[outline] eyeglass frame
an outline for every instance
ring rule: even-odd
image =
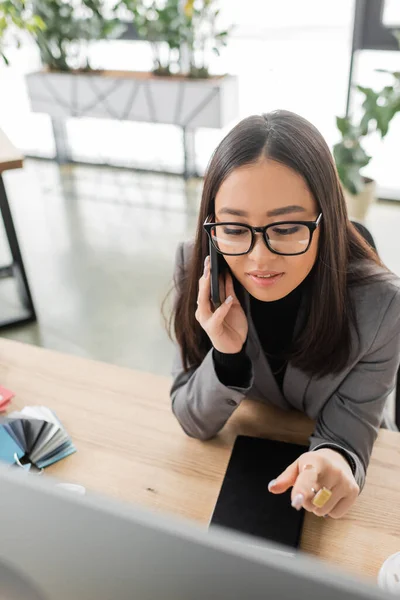
[[[256,241],[256,234],[261,233],[265,244],[270,252],[283,256],[298,256],[306,253],[309,249],[312,243],[313,235],[320,223],[323,216],[321,212],[315,221],[282,221],[276,222],[260,227],[254,227],[248,224],[237,222],[225,222],[217,223],[207,221],[212,217],[207,217],[206,221],[204,222],[203,227],[207,234],[214,248],[219,254],[227,256],[242,256],[250,253],[254,248]],[[288,254],[277,251],[270,246],[266,232],[268,228],[278,226],[281,225],[304,225],[309,229],[310,235],[309,242],[306,249],[301,252]],[[232,253],[221,252],[214,243],[211,233],[212,228],[221,225],[241,226],[250,230],[252,237],[250,248],[245,252],[232,254]]]

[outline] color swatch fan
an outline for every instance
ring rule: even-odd
[[[48,466],[74,453],[76,449],[70,437],[54,413],[46,407],[42,406],[26,407],[20,411],[11,413],[0,421],[0,460],[9,464],[20,463],[32,464],[40,469]]]

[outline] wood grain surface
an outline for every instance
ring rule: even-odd
[[[46,405],[55,411],[66,427],[78,449],[76,454],[49,468],[47,472],[65,481],[79,483],[92,490],[167,513],[173,513],[207,525],[218,495],[236,435],[244,434],[306,444],[314,424],[301,414],[293,412],[286,413],[253,401],[244,401],[218,437],[206,443],[188,438],[182,431],[171,413],[169,395],[170,379],[62,354],[6,340],[0,338],[0,384],[16,392],[12,408],[21,408],[27,405]],[[307,513],[302,539],[302,549],[355,574],[375,578],[383,561],[391,554],[400,550],[400,434],[381,430],[375,446],[365,488],[352,511],[342,520],[319,519]]]

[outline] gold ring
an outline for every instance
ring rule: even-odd
[[[332,496],[332,492],[328,489],[326,487],[322,487],[316,494],[312,501],[312,503],[315,507],[320,508],[324,507],[328,501],[329,501]]]

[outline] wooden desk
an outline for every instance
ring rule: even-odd
[[[79,451],[46,471],[66,481],[80,483],[90,489],[158,510],[183,516],[207,525],[218,495],[235,437],[239,433],[305,443],[312,430],[312,423],[299,413],[283,413],[247,400],[237,411],[224,430],[215,440],[205,443],[191,439],[184,435],[171,413],[169,397],[169,379],[90,361],[0,339],[0,383],[17,393],[12,406],[20,408],[26,405],[42,404],[54,409],[70,433]],[[306,516],[302,545],[304,550],[355,573],[375,578],[382,563],[390,554],[400,550],[400,434],[381,430],[374,450],[366,486],[354,509],[343,520],[319,519],[310,513]]]
[[[2,175],[6,171],[21,168],[23,165],[23,156],[13,145],[0,128],[0,209],[9,246],[12,259],[12,264],[0,267],[0,278],[7,278],[11,277],[16,279],[18,291],[23,308],[23,313],[19,316],[0,320],[0,328],[8,327],[14,325],[19,325],[32,322],[36,320],[36,314],[19,244],[12,216]]]

